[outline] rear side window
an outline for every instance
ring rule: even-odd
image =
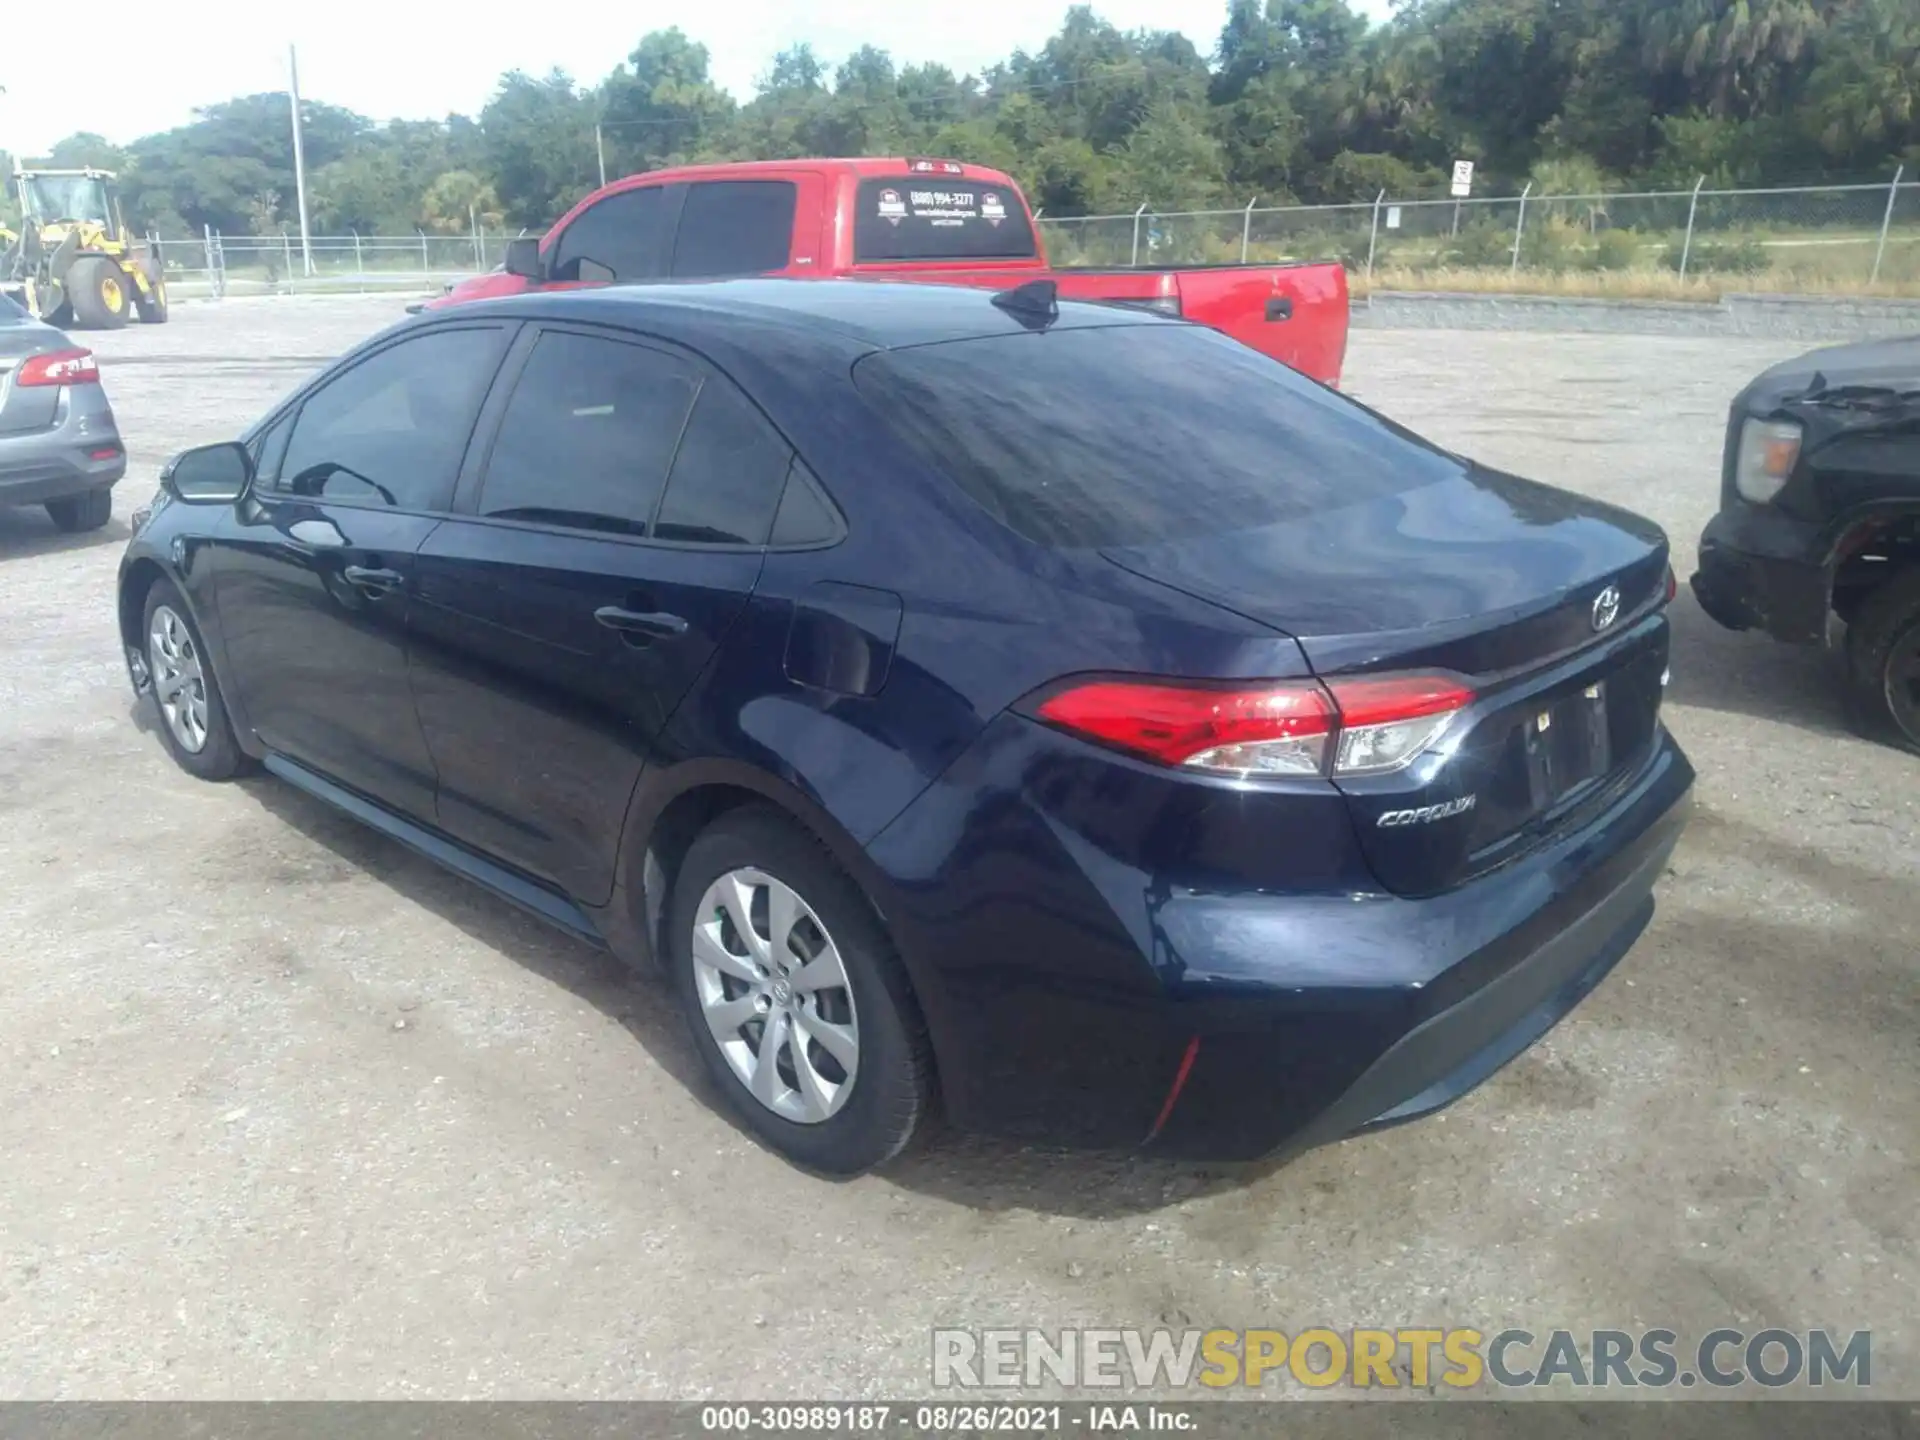
[[[673,466],[670,482],[653,533],[657,539],[695,543],[760,545],[767,541],[792,454],[787,445],[752,404],[726,381],[710,377],[703,385]]]
[[[791,181],[708,181],[689,186],[677,233],[671,273],[676,278],[720,277],[764,274],[788,267],[798,188]]]
[[[1213,331],[1197,326],[1168,324],[1056,330],[877,352],[855,365],[856,384],[891,425],[998,520],[1031,541],[1056,548],[1138,545],[1250,529],[1414,489],[1459,474],[1460,462],[1325,387]]]
[[[1018,194],[1010,187],[946,177],[905,176],[863,181],[858,188],[854,229],[856,262],[1032,258],[1038,255],[1032,228]]]
[[[693,366],[667,352],[602,338],[553,332],[541,335],[508,403],[482,482],[478,511],[483,516],[629,536],[645,535],[699,385]]]
[[[459,328],[416,336],[385,348],[320,386],[301,404],[278,471],[277,490],[294,495],[422,511],[440,510],[447,504],[483,395],[499,363],[503,334],[498,328]]]
[[[615,193],[597,202],[570,224],[556,242],[550,268],[554,280],[578,280],[580,261],[589,260],[612,271],[615,279],[635,280],[664,274],[664,204],[662,187],[654,186]]]
[[[843,527],[836,513],[824,498],[812,473],[796,455],[790,466],[788,478],[775,519],[770,541],[776,547],[814,546],[833,543],[841,535]]]

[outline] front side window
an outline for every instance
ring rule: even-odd
[[[614,193],[595,203],[571,223],[556,242],[550,264],[552,279],[566,281],[581,279],[581,261],[589,261],[612,272],[613,279],[637,280],[656,276],[664,272],[662,229],[664,217],[664,190],[659,185]]]
[[[480,404],[499,361],[502,332],[497,328],[464,327],[415,336],[378,352],[312,392],[299,409],[274,488],[287,495],[422,511],[442,510],[448,502]]]
[[[488,462],[480,493],[479,514],[494,518],[628,536],[645,536],[699,387],[699,374],[689,362],[667,352],[604,338],[552,331],[541,336],[514,389]]]

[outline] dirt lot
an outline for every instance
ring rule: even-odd
[[[809,1396],[924,1392],[931,1325],[1445,1325],[1585,1327],[1873,1327],[1876,1391],[1920,1397],[1920,903],[1920,764],[1847,735],[1824,658],[1722,633],[1681,593],[1670,721],[1700,770],[1699,805],[1651,931],[1601,991],[1533,1053],[1440,1119],[1348,1144],[1252,1178],[953,1141],[882,1176],[834,1187],[790,1171],[708,1108],[692,1051],[655,987],[270,780],[206,787],[178,772],[135,718],[112,623],[113,579],[127,524],[166,452],[230,434],[325,358],[399,313],[379,297],[183,304],[169,327],[98,338],[134,462],[108,533],[61,538],[38,511],[0,512],[0,1131],[0,1397]],[[1356,333],[1348,381],[1369,402],[1487,460],[1641,509],[1669,527],[1682,576],[1713,501],[1725,402],[1754,370],[1797,347],[1723,341],[1365,331]]]

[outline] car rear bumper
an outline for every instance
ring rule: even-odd
[[[97,386],[71,387],[59,392],[58,407],[49,407],[50,424],[43,427],[0,433],[0,505],[28,505],[66,498],[113,485],[125,476],[127,461],[124,444],[105,396]]]
[[[126,469],[125,452],[117,452],[111,459],[93,459],[86,453],[52,453],[31,461],[12,461],[0,445],[0,505],[28,505],[66,498],[114,485],[124,477]]]
[[[1735,504],[1715,515],[1704,529],[1699,546],[1699,568],[1689,581],[1700,607],[1719,624],[1731,630],[1757,630],[1788,643],[1819,643],[1824,640],[1830,600],[1828,574],[1817,529],[1765,508]]]
[[[1602,981],[1648,925],[1655,885],[1684,826],[1694,771],[1664,729],[1643,769],[1600,817],[1552,845],[1446,894],[1418,900],[1382,894],[1209,893],[1139,878],[1141,921],[1130,954],[1115,943],[1113,919],[1124,912],[1054,914],[1040,942],[1033,903],[961,883],[965,907],[928,910],[929,890],[911,883],[885,904],[924,1001],[949,1110],[960,1125],[1072,1145],[1140,1149],[1189,1160],[1223,1162],[1280,1157],[1431,1113],[1470,1091],[1537,1041]],[[1091,846],[1078,855],[1106,898],[1130,882]],[[868,852],[890,868],[912,847],[894,834],[899,822]],[[1055,911],[1071,909],[1074,885],[1049,886]],[[1011,816],[996,817],[996,844],[1015,839]]]

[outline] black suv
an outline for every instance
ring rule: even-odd
[[[1692,587],[1704,611],[1730,630],[1756,629],[1789,643],[1824,643],[1830,616],[1846,622],[1845,665],[1850,705],[1863,730],[1920,753],[1920,335],[1820,349],[1774,367],[1756,378],[1732,403],[1724,451],[1721,508],[1702,534]]]

